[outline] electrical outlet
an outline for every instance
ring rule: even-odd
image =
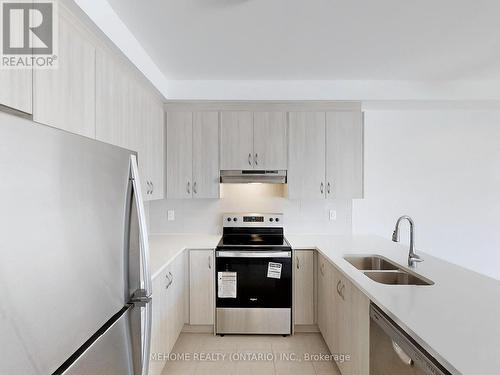
[[[167,220],[170,221],[174,221],[175,219],[175,211],[173,210],[168,210],[167,213]]]
[[[329,220],[332,221],[336,221],[337,216],[336,211],[337,210],[330,210],[329,213]]]

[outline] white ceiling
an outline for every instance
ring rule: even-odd
[[[500,1],[479,0],[220,0],[108,0],[113,8],[168,80],[421,80],[471,80],[500,79]]]

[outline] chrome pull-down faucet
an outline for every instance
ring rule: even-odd
[[[414,235],[414,222],[411,217],[405,215],[398,218],[392,237],[392,242],[399,242],[399,226],[402,220],[407,220],[409,223],[410,236],[410,240],[408,260],[408,267],[414,267],[416,263],[424,261],[415,253],[415,249],[414,244],[415,244]]]

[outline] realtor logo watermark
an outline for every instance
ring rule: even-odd
[[[0,69],[32,69],[33,67],[45,69],[57,69],[58,55],[58,42],[57,1],[51,0],[19,0],[15,1],[7,0],[0,0],[1,44]]]

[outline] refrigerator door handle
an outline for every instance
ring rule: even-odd
[[[135,155],[131,155],[131,179],[138,218],[138,222],[140,242],[140,247],[143,282],[143,289],[136,292],[132,298],[132,302],[144,307],[144,322],[141,340],[142,351],[141,368],[141,375],[147,375],[149,370],[150,355],[152,315],[151,286],[151,274],[149,262],[149,248],[148,235],[144,207],[142,197],[140,178],[138,168],[137,159]]]
[[[138,169],[137,159],[135,155],[131,155],[131,177],[135,198],[136,208],[138,215],[139,230],[141,255],[141,260],[145,295],[150,298],[151,294],[151,275],[149,261],[150,258],[149,253],[149,246],[147,229],[146,224],[146,220],[142,196],[140,180]]]

